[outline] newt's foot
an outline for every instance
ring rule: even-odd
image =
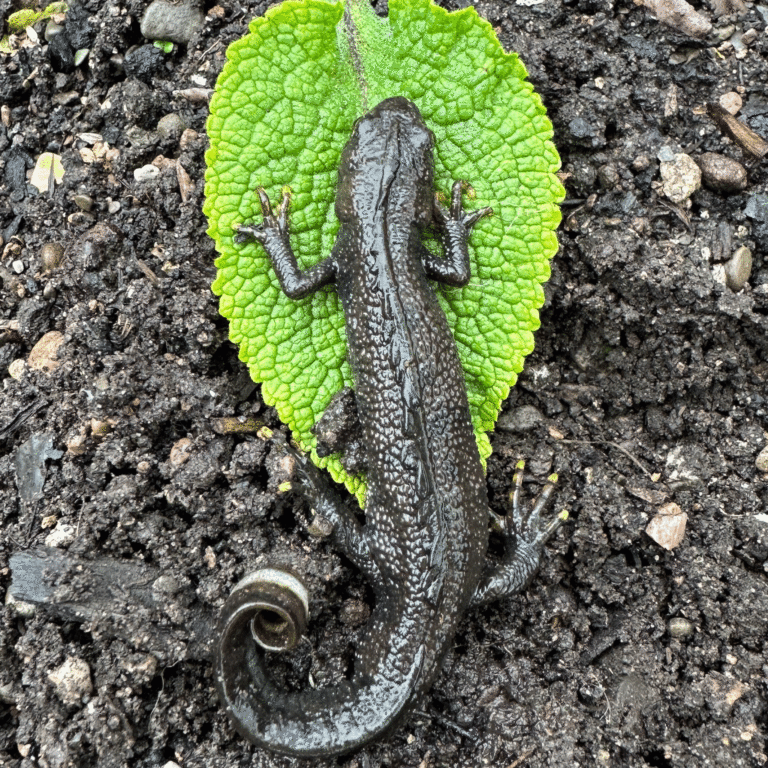
[[[506,535],[515,541],[517,547],[524,546],[537,550],[540,554],[547,541],[568,517],[567,513],[562,512],[557,516],[548,520],[542,518],[542,514],[552,497],[558,478],[556,474],[550,475],[539,496],[529,511],[522,503],[522,487],[525,462],[521,460],[516,464],[516,471],[513,478],[514,490],[510,496],[511,506],[511,515],[506,515],[507,525]]]
[[[288,211],[290,203],[290,188],[283,187],[283,196],[275,214],[272,209],[269,199],[264,189],[260,187],[256,190],[260,200],[263,218],[262,224],[256,225],[239,225],[235,227],[237,231],[234,242],[243,243],[251,239],[255,240],[265,245],[271,240],[288,241]]]
[[[327,480],[309,458],[285,443],[276,442],[272,444],[293,459],[294,465],[291,487],[309,502],[314,517],[308,528],[309,532],[322,537],[332,535],[335,542],[344,554],[367,576],[371,578],[375,569],[363,528],[355,515],[333,489]]]
[[[526,587],[538,568],[545,544],[569,516],[565,510],[552,519],[541,516],[553,494],[558,475],[550,475],[540,495],[529,510],[521,501],[524,461],[518,461],[514,478],[514,491],[510,494],[511,510],[504,518],[494,514],[493,518],[505,539],[506,549],[503,559],[495,569],[482,580],[473,598],[473,605],[514,595]]]
[[[493,209],[488,207],[469,212],[464,212],[462,204],[462,194],[464,190],[470,188],[467,182],[459,180],[452,185],[450,209],[446,209],[436,195],[434,205],[434,213],[438,222],[443,229],[460,226],[467,235],[476,223],[482,218],[493,213]]]

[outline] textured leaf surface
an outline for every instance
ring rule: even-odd
[[[471,235],[472,282],[462,290],[435,287],[455,335],[464,368],[473,420],[483,458],[491,454],[486,432],[492,429],[502,402],[531,350],[551,257],[558,248],[555,235],[564,190],[554,174],[560,162],[551,140],[552,128],[516,54],[505,54],[488,24],[471,8],[450,14],[426,0],[390,0],[388,19],[378,19],[366,3],[353,5],[352,26],[344,25],[342,3],[290,0],[251,22],[249,35],[230,46],[211,106],[205,212],[219,253],[214,291],[221,297],[220,312],[230,320],[230,335],[255,381],[262,382],[263,399],[274,406],[305,449],[362,500],[365,479],[348,476],[335,458],[318,460],[310,430],[334,393],[353,381],[346,357],[344,322],[339,301],[332,287],[296,303],[286,298],[261,246],[233,244],[234,225],[260,219],[256,188],[262,185],[274,202],[285,184],[292,188],[291,241],[301,267],[308,267],[330,252],[338,226],[333,209],[338,161],[356,118],[383,99],[400,94],[414,100],[436,137],[436,186],[447,196],[454,178],[470,181],[477,195],[465,207],[493,206],[495,216],[480,221]]]

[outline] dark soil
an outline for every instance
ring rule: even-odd
[[[719,18],[704,42],[663,24],[630,0],[551,0],[532,6],[482,0],[477,8],[496,28],[506,49],[519,51],[553,121],[569,194],[535,352],[504,408],[525,431],[497,430],[487,476],[493,507],[502,512],[515,460],[526,456],[530,495],[552,470],[560,474],[558,502],[572,516],[550,545],[540,573],[524,596],[468,615],[437,681],[415,716],[388,739],[333,765],[368,766],[761,766],[766,764],[768,527],[768,477],[755,466],[768,429],[768,162],[751,166],[746,190],[727,196],[703,188],[679,208],[660,193],[658,155],[664,146],[696,156],[711,150],[745,161],[703,112],[703,105],[739,88],[745,104],[740,117],[768,138],[768,12],[749,3],[745,15]],[[256,749],[237,735],[217,704],[206,654],[178,642],[161,647],[151,638],[154,626],[185,628],[189,615],[218,610],[236,579],[271,552],[302,562],[316,590],[313,626],[294,667],[321,682],[344,670],[370,598],[359,573],[305,531],[306,508],[290,494],[276,495],[280,472],[264,434],[232,432],[221,417],[242,416],[284,431],[246,375],[211,292],[214,253],[202,214],[206,105],[176,91],[215,84],[227,47],[266,6],[265,2],[206,4],[206,24],[188,46],[158,60],[138,31],[145,0],[84,2],[89,64],[77,66],[44,42],[0,59],[0,227],[5,243],[0,269],[0,373],[4,380],[0,412],[0,582],[5,593],[11,581],[9,558],[71,525],[70,555],[149,565],[163,572],[168,600],[152,615],[125,613],[122,632],[105,621],[78,622],[39,607],[33,615],[6,604],[0,625],[0,766],[286,766],[294,763]],[[668,552],[645,533],[649,520],[669,501],[689,515],[682,543]],[[66,175],[51,197],[26,187],[24,176],[32,160],[46,150],[62,154]],[[64,334],[55,371],[7,369],[51,330]],[[753,252],[752,276],[738,293],[716,279],[716,265],[743,244]],[[37,434],[45,483],[40,495],[17,469],[21,447]],[[182,164],[194,186],[183,201],[175,166],[168,163],[154,181],[136,182],[132,171],[160,155]],[[70,658],[88,667],[69,699],[48,677]],[[725,28],[759,33],[741,54],[716,37]],[[112,151],[86,163],[81,133],[100,133]],[[176,113],[191,132],[154,133],[159,118]],[[46,254],[45,243],[59,243],[65,252],[60,267]],[[90,213],[79,209],[73,197],[83,194],[94,200]],[[0,17],[14,9],[0,0]]]

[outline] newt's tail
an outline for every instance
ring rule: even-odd
[[[220,700],[239,733],[249,741],[273,751],[296,757],[332,756],[352,751],[389,731],[411,712],[423,687],[433,675],[434,657],[427,660],[423,646],[406,661],[393,650],[385,651],[376,675],[355,674],[352,679],[326,689],[288,692],[274,684],[265,668],[264,656],[255,639],[264,647],[264,629],[280,635],[280,627],[293,624],[296,607],[265,599],[263,587],[251,576],[236,586],[222,613],[219,641],[215,651],[215,681]],[[292,629],[288,629],[288,636],[299,638]],[[274,650],[281,642],[271,640]],[[375,613],[370,626],[377,625]]]

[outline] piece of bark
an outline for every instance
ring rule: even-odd
[[[180,585],[156,568],[142,563],[120,561],[108,558],[86,560],[53,548],[39,548],[13,554],[10,559],[12,574],[11,593],[16,600],[34,604],[60,619],[90,623],[92,632],[119,637],[132,643],[137,649],[154,653],[171,661],[186,659],[202,659],[207,657],[215,623],[214,611],[195,599],[193,590]]]
[[[709,20],[699,13],[685,0],[635,0],[635,2],[647,8],[656,16],[658,20],[692,37],[700,39],[706,37],[712,29],[712,25]]]
[[[768,155],[768,142],[718,104],[707,103],[707,113],[717,125],[720,130],[737,144],[748,154],[756,160],[760,159]]]

